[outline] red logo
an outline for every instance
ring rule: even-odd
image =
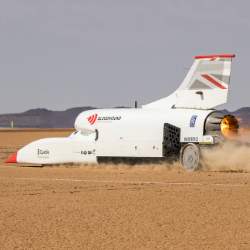
[[[98,115],[96,113],[95,115],[89,116],[87,119],[90,124],[93,125],[96,121]]]

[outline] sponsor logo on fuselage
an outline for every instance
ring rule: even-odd
[[[80,153],[85,155],[90,154],[95,154],[95,149],[92,151],[88,151],[84,150],[86,151],[81,151]]]
[[[50,157],[49,152],[49,150],[45,149],[47,150],[37,149],[37,157],[40,158],[49,158]]]
[[[37,152],[38,155],[49,154],[49,151],[48,150],[44,150],[38,149]]]
[[[195,127],[195,123],[197,118],[197,115],[193,115],[191,118],[190,123],[190,127]]]
[[[96,114],[93,115],[88,117],[87,119],[91,126],[92,125],[96,122],[96,120],[98,115]]]
[[[93,125],[96,121],[99,122],[111,122],[117,120],[121,120],[121,116],[113,116],[105,117],[107,116],[103,117],[99,117],[98,116],[99,115],[95,114],[93,115],[92,115],[86,118],[90,124],[91,125]],[[98,118],[97,120],[97,116]]]
[[[103,120],[120,120],[121,118],[122,117],[114,116],[112,117],[100,117],[97,119],[98,121]]]
[[[198,137],[184,137],[184,142],[198,142]]]

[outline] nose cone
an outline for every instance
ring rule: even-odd
[[[16,153],[6,160],[5,163],[17,163],[17,153],[19,152],[16,152]]]

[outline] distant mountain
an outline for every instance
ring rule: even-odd
[[[89,106],[81,107],[71,108],[64,111],[53,111],[45,109],[31,109],[27,111],[22,113],[4,114],[0,115],[0,127],[7,127],[7,128],[11,126],[11,119],[14,119],[14,127],[23,128],[73,128],[76,117],[83,111],[97,109],[97,108]],[[115,107],[118,108],[126,108],[122,106],[123,107]]]
[[[14,127],[23,128],[73,128],[76,117],[82,112],[87,110],[91,110],[98,109],[95,107],[88,106],[82,107],[71,108],[64,111],[53,111],[45,109],[31,109],[27,111],[22,113],[4,114],[0,115],[0,127],[7,127],[7,128],[11,126],[11,119],[14,119]],[[226,114],[230,114],[235,116],[238,120],[240,126],[250,126],[250,107],[244,107],[232,112],[225,109],[220,111]],[[117,108],[127,108],[122,106]]]

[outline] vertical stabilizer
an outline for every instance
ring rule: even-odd
[[[229,83],[230,79],[232,58],[235,56],[233,55],[213,55],[211,56],[196,56],[195,61],[184,80],[178,89],[171,95],[167,97],[152,103],[143,106],[143,108],[169,108],[173,107],[178,108],[211,109],[227,102]]]

